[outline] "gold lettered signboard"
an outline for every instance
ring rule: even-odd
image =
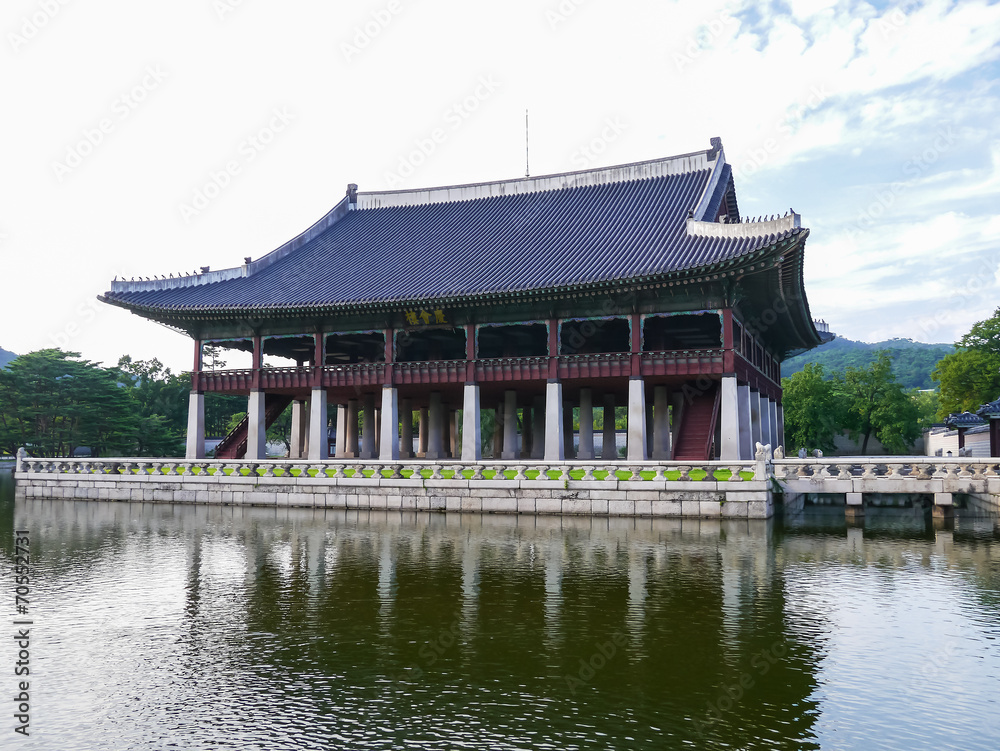
[[[404,313],[407,326],[413,327],[449,324],[449,319],[447,313],[442,309],[427,309],[409,310]]]

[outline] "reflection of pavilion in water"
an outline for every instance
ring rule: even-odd
[[[606,663],[586,681],[603,691],[587,699],[637,707],[634,717],[681,735],[690,722],[657,715],[701,718],[745,675],[755,680],[754,690],[722,715],[731,732],[790,723],[795,737],[808,738],[815,718],[812,700],[823,641],[822,631],[799,632],[786,576],[791,564],[826,560],[912,566],[914,551],[929,565],[991,567],[990,546],[973,544],[993,523],[958,518],[950,530],[882,524],[873,513],[862,527],[847,527],[842,517],[812,528],[788,528],[777,545],[774,522],[482,516],[291,510],[26,501],[24,509],[35,528],[58,528],[67,541],[59,556],[102,543],[97,559],[138,540],[177,540],[185,548],[184,603],[193,661],[228,659],[205,634],[223,620],[241,633],[286,641],[284,657],[254,655],[266,666],[280,659],[341,680],[375,690],[384,685],[422,686],[443,696],[454,694],[454,684],[512,682],[527,692],[575,702],[585,700],[567,688],[566,676],[579,676],[582,664]],[[754,660],[779,643],[789,651],[766,676],[757,672]],[[618,635],[625,641],[615,657],[590,661]],[[617,712],[620,706],[599,706],[600,711]]]
[[[871,512],[862,526],[847,526],[842,515],[786,520],[783,533],[776,522],[445,515],[26,501],[19,513],[54,542],[46,567],[59,577],[60,559],[89,557],[95,577],[102,577],[127,546],[160,555],[175,584],[164,596],[182,606],[183,651],[194,672],[211,663],[213,670],[291,681],[308,704],[346,691],[383,700],[379,711],[402,714],[414,706],[430,714],[451,712],[455,698],[474,700],[501,685],[565,708],[568,715],[629,717],[641,742],[653,726],[672,738],[697,744],[692,717],[708,733],[738,747],[780,725],[806,749],[816,720],[815,696],[827,647],[826,612],[799,597],[803,586],[816,586],[808,571],[820,560],[899,570],[916,566],[995,570],[993,521],[956,518],[949,529]],[[764,676],[758,669],[760,656],[777,645],[787,651]],[[753,682],[739,702],[724,702],[726,689],[746,677]],[[600,669],[582,677],[586,690],[572,691],[566,677],[579,677],[588,664]],[[616,654],[606,660],[598,650],[621,636]],[[423,704],[407,704],[404,696],[420,696]],[[721,721],[708,723],[714,707]],[[322,676],[312,688],[306,676]]]

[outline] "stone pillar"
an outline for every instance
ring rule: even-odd
[[[755,452],[752,436],[751,401],[752,393],[748,384],[737,385],[737,399],[739,442],[739,460],[750,460],[754,458]]]
[[[564,446],[565,458],[570,459],[575,458],[576,452],[574,442],[573,413],[573,406],[571,401],[567,400],[563,402],[563,416]]]
[[[427,459],[441,460],[445,458],[444,443],[444,410],[441,392],[432,392],[430,396],[430,403],[427,422],[428,426],[428,438],[426,454]]]
[[[348,413],[348,408],[346,404],[338,404],[337,409],[336,432],[336,445],[335,454],[336,458],[345,458],[347,455],[347,439],[348,431],[347,427]]]
[[[603,444],[601,458],[607,460],[613,460],[618,458],[616,440],[615,417],[615,398],[613,394],[605,394],[603,400]]]
[[[412,403],[410,399],[399,399],[399,415],[401,426],[400,453],[400,458],[413,458],[413,436],[412,413]]]
[[[677,450],[677,443],[681,437],[681,427],[684,423],[684,410],[686,403],[683,389],[670,393],[670,407],[673,411],[674,415],[674,424],[670,426],[670,458],[674,459],[674,454]]]
[[[205,421],[204,394],[192,391],[189,397],[189,410],[186,440],[186,450],[185,459],[190,460],[201,459],[205,458]]]
[[[761,422],[760,395],[758,391],[751,389],[749,397],[750,409],[751,439],[751,446],[755,453],[757,443],[762,441]]]
[[[777,403],[769,399],[768,400],[769,441],[771,444],[773,449],[779,446],[777,412]]]
[[[375,429],[374,433],[375,441],[375,456],[380,456],[381,450],[382,412],[380,406],[376,406],[374,410],[375,420]]]
[[[494,411],[494,427],[492,444],[493,450],[493,459],[496,460],[500,459],[503,448],[504,407],[502,402]]]
[[[540,460],[544,458],[545,452],[545,396],[536,396],[534,399],[534,405],[532,409],[532,442],[531,459]]]
[[[383,461],[394,461],[400,458],[399,434],[398,391],[395,386],[385,385],[382,389],[379,459]]]
[[[760,430],[761,436],[760,440],[763,445],[771,444],[773,449],[773,442],[771,438],[770,427],[770,399],[761,393],[760,398]]]
[[[321,461],[329,458],[329,446],[327,426],[327,413],[328,399],[326,390],[321,387],[312,388],[308,421],[309,430],[308,435],[308,459],[312,461]]]
[[[593,409],[592,390],[584,387],[580,392],[579,437],[579,448],[577,454],[578,460],[591,460],[595,458],[593,434]]]
[[[308,458],[309,454],[309,446],[310,444],[309,437],[311,414],[311,398],[306,403],[303,416],[303,426],[302,451],[301,458]]]
[[[375,399],[374,394],[363,394],[363,401],[362,430],[361,439],[362,443],[360,455],[361,459],[374,459],[376,456],[375,435],[376,431],[375,420]]]
[[[720,417],[721,439],[721,445],[719,449],[719,456],[722,461],[741,460],[739,409],[739,388],[736,377],[728,374],[721,379],[721,413]]]
[[[447,424],[446,428],[449,441],[448,455],[452,458],[460,458],[460,451],[458,443],[459,433],[459,415],[458,410],[446,410],[447,420]]]
[[[645,414],[646,438],[646,445],[645,456],[648,458],[652,458],[655,428],[653,409],[655,400],[646,400]]]
[[[644,383],[641,377],[633,377],[629,379],[628,433],[627,456],[629,461],[646,461],[646,451],[645,398]]]
[[[429,412],[427,407],[422,407],[419,409],[418,424],[418,456],[422,457],[426,457],[426,453],[428,449],[429,429]]]
[[[305,401],[296,399],[292,403],[291,427],[289,459],[303,459],[303,454],[304,444],[306,444]]]
[[[780,402],[776,404],[777,422],[777,437],[778,445],[785,447],[785,438],[783,416],[783,406]]]
[[[506,390],[504,396],[503,427],[503,448],[500,459],[508,460],[519,459],[517,427],[517,393],[513,390]]]
[[[562,384],[557,381],[549,381],[546,385],[545,421],[544,460],[549,461],[565,461],[565,454],[563,419]]]
[[[521,438],[521,448],[519,457],[523,459],[530,459],[532,455],[533,425],[532,420],[532,407],[526,406],[522,408],[522,416],[520,436]]]
[[[358,419],[359,413],[359,403],[357,399],[352,399],[348,401],[347,417],[347,423],[346,458],[356,458],[359,454]]]
[[[664,461],[670,460],[670,433],[668,392],[666,386],[656,386],[654,390],[653,441],[652,459]]]
[[[462,444],[461,458],[463,462],[476,462],[482,460],[481,437],[480,389],[478,384],[469,381],[464,387]]]
[[[266,435],[265,392],[260,390],[252,390],[249,395],[248,404],[248,427],[246,460],[258,460],[266,458]]]

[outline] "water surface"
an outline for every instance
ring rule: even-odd
[[[30,739],[15,735],[10,710],[0,731],[0,747],[32,749],[627,749],[990,749],[1000,748],[1000,533],[993,519],[962,516],[938,529],[919,509],[874,509],[860,527],[848,527],[839,509],[815,509],[778,522],[728,522],[382,513],[13,500],[8,475],[2,475],[0,517],[4,556],[11,560],[14,528],[30,530],[33,555]],[[3,697],[16,689],[11,669],[0,665]],[[1,591],[12,623],[14,584],[9,576]],[[17,655],[8,645],[0,659],[10,667]]]

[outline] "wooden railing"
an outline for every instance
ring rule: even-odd
[[[681,375],[721,375],[725,372],[725,351],[720,349],[644,352],[636,356],[631,353],[604,353],[561,355],[557,357],[539,356],[488,358],[471,360],[471,370],[477,382],[511,381],[537,381],[549,378],[553,358],[558,377],[565,380],[627,377],[640,374],[646,376]],[[371,362],[326,366],[322,369],[321,382],[324,387],[346,387],[379,385],[388,382],[391,369],[393,383],[406,384],[460,383],[469,379],[470,361],[462,359],[392,363]],[[206,391],[247,391],[252,388],[281,389],[306,389],[315,385],[315,370],[311,366],[297,367],[204,371],[198,374],[199,389]],[[638,362],[638,373],[634,371],[634,362]]]

